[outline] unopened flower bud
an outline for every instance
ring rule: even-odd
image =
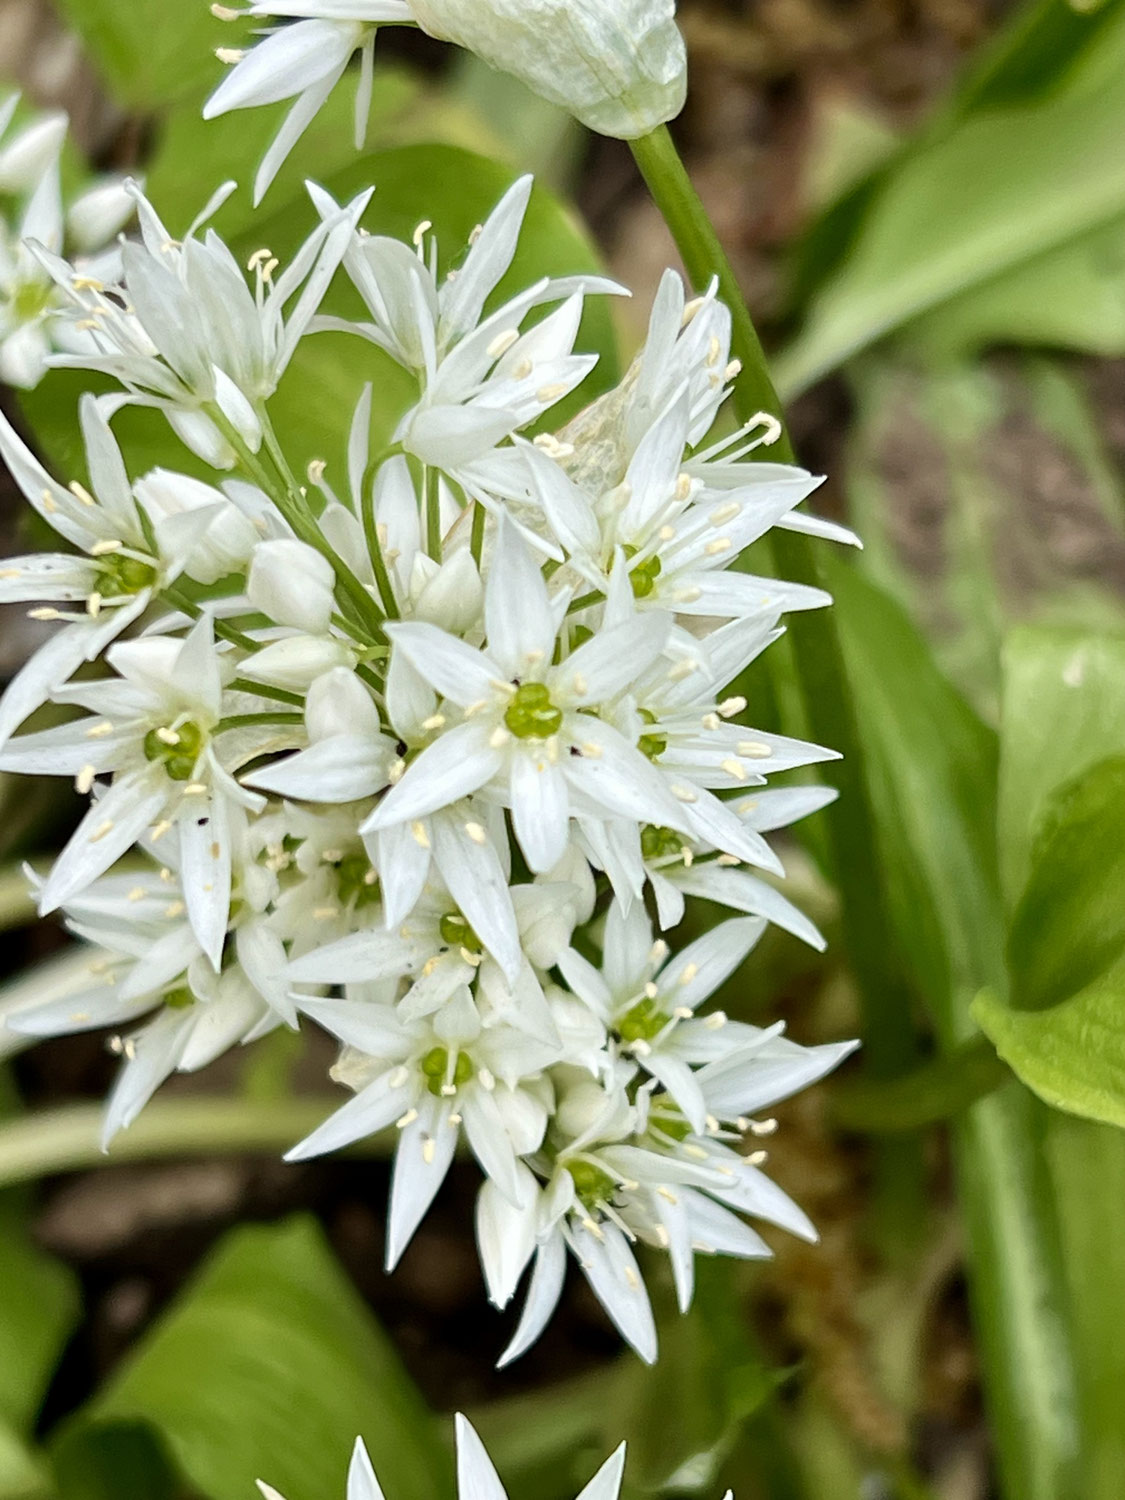
[[[585,0],[580,6],[569,0],[409,0],[420,27],[436,37],[458,43],[497,68],[514,75],[541,96],[565,108],[595,132],[624,139],[638,138],[681,112],[686,94],[686,52],[676,22],[674,0]]]
[[[378,735],[380,731],[379,714],[368,690],[354,672],[342,667],[336,667],[315,680],[309,688],[305,709],[306,725],[310,740],[314,742],[342,735]]]
[[[414,610],[416,618],[426,621],[456,635],[464,635],[479,617],[483,606],[483,588],[478,571],[470,553],[464,550],[453,554],[441,567],[436,567],[415,597]]]
[[[334,608],[334,572],[328,561],[312,548],[297,539],[283,538],[262,543],[255,550],[251,562],[247,592],[252,603],[276,623],[290,626],[311,635],[321,635],[327,632]]]

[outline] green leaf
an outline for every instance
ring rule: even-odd
[[[1045,1148],[1060,1223],[1069,1315],[1082,1356],[1079,1368],[1084,1436],[1082,1500],[1120,1500],[1125,1461],[1125,1432],[1121,1419],[1121,1394],[1125,1387],[1125,1342],[1119,1334],[1125,1323],[1125,1132],[1055,1112],[1051,1115]]]
[[[1015,1010],[991,992],[984,991],[973,1004],[973,1015],[992,1040],[999,1053],[1025,1083],[1048,1104],[1071,1113],[1118,1126],[1125,1126],[1125,966],[1120,964],[1083,991],[1046,1011]]]
[[[1107,356],[1125,353],[1125,217],[1120,217],[1034,257],[1017,270],[983,282],[910,324],[908,341],[932,357],[959,357],[1001,343],[1051,346]]]
[[[1013,905],[1024,887],[1031,864],[1033,842],[1052,793],[1101,761],[1125,751],[1125,636],[1076,630],[1022,628],[1011,633],[1004,650],[999,817],[1000,858],[1004,892]]]
[[[145,1429],[145,1444],[126,1443],[146,1475],[152,1500],[170,1500],[162,1476],[160,1453],[205,1500],[249,1500],[257,1478],[267,1478],[290,1500],[321,1500],[339,1495],[355,1435],[364,1435],[388,1495],[445,1494],[448,1466],[428,1412],[389,1342],[334,1260],[316,1223],[299,1218],[280,1225],[245,1227],[230,1234],[120,1372],[61,1433],[54,1450],[62,1500],[101,1500],[102,1495],[134,1493],[128,1486],[111,1489],[113,1454],[124,1428]]]
[[[136,108],[156,108],[193,89],[217,85],[224,74],[213,53],[216,46],[232,45],[237,39],[231,30],[213,17],[205,0],[131,0],[124,6],[117,0],[60,0],[61,10],[118,102]]]
[[[0,1425],[9,1425],[13,1433],[27,1433],[32,1427],[61,1350],[74,1325],[78,1310],[77,1287],[68,1268],[35,1247],[28,1232],[25,1194],[12,1190],[0,1194]],[[0,1073],[0,1118],[16,1112],[14,1093],[6,1073]]]
[[[873,774],[872,797],[902,951],[949,1042],[965,1039],[973,1030],[955,1012],[951,996],[973,994],[991,976],[1003,976],[1003,941],[994,849],[996,739],[939,671],[926,644],[898,605],[848,563],[828,558],[827,583],[834,596],[861,733]]]
[[[794,394],[876,340],[982,286],[1119,220],[1125,212],[1125,178],[1120,169],[1120,122],[1125,106],[1125,12],[1114,6],[1094,45],[1086,47],[1060,86],[1046,96],[968,114],[944,136],[926,144],[898,164],[872,202],[846,259],[814,300],[807,324],[775,369],[782,392]]]
[[[1113,966],[1125,950],[1125,841],[1122,837],[1125,805],[1125,756],[1103,761],[1051,798],[1033,855],[1034,863],[1030,880],[1014,916],[1009,941],[1012,1004],[1022,1010],[1044,1010],[1084,989]]]
[[[605,1441],[626,1439],[628,1446],[628,1484],[645,1493],[709,1491],[744,1421],[769,1400],[783,1377],[768,1368],[749,1341],[747,1319],[738,1315],[738,1272],[730,1262],[698,1259],[696,1295],[688,1315],[669,1304],[667,1315],[660,1320],[661,1357],[652,1368],[633,1361],[621,1366],[619,1380],[606,1408]]]

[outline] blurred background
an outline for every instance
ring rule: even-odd
[[[103,1097],[116,1064],[99,1035],[49,1043],[11,1059],[0,1167],[0,1500],[249,1500],[244,1477],[266,1444],[322,1450],[285,1492],[293,1500],[336,1500],[347,1434],[367,1430],[390,1500],[436,1495],[449,1457],[430,1413],[470,1412],[522,1500],[561,1500],[627,1435],[634,1492],[719,1494],[730,1483],[741,1500],[1111,1500],[1125,1494],[1125,1165],[1118,1102],[1052,1115],[1012,1082],[951,1131],[943,1119],[1009,1075],[964,1019],[975,992],[1004,982],[1005,902],[995,849],[997,748],[1018,710],[1019,757],[1039,767],[1072,715],[1021,663],[1085,641],[1100,650],[1079,738],[1056,778],[1125,747],[1125,9],[1114,0],[680,0],[693,86],[675,137],[731,256],[769,351],[802,463],[829,475],[818,506],[864,536],[863,559],[832,572],[871,780],[896,945],[894,1006],[908,1021],[893,1074],[923,1067],[920,1086],[871,1085],[854,1072],[781,1108],[771,1167],[823,1231],[816,1248],[773,1235],[773,1264],[703,1267],[695,1311],[663,1319],[663,1361],[652,1373],[625,1355],[580,1280],[546,1339],[508,1375],[490,1371],[512,1321],[486,1307],[470,1233],[475,1169],[456,1172],[393,1278],[381,1273],[386,1167],[376,1159],[286,1165],[267,1155],[190,1154],[152,1162],[68,1161],[68,1123]],[[370,163],[354,164],[342,99],[252,223],[245,201],[219,227],[247,245],[298,241],[281,208],[303,173],[386,185],[389,221],[409,228],[461,174],[460,155],[427,157],[431,142],[499,160],[479,181],[481,202],[514,170],[533,170],[563,205],[557,224],[636,292],[599,345],[628,359],[673,246],[623,144],[594,138],[509,80],[412,32],[381,39]],[[197,107],[220,73],[210,49],[230,39],[194,0],[0,0],[0,72],[35,106],[64,107],[89,166],[141,173],[178,230],[225,175],[247,177],[272,124],[266,111],[202,126]],[[785,851],[794,897],[830,937],[824,958],[773,929],[722,1001],[746,1018],[783,1015],[803,1043],[865,1026],[817,828]],[[32,923],[18,867],[56,848],[79,810],[69,790],[0,781],[1,1008],[66,973],[67,942],[56,925]],[[284,1039],[169,1087],[166,1097],[237,1096],[261,1103],[323,1088],[328,1041]],[[53,379],[7,410],[57,462],[73,456],[72,382]],[[753,700],[762,727],[792,726],[799,712],[783,652]],[[292,415],[298,452],[321,453],[342,406],[327,374],[314,409]],[[0,676],[8,678],[40,638],[20,611],[0,620]],[[1000,792],[1026,864],[1031,837],[1025,804],[1047,794],[1031,773]],[[29,545],[26,507],[6,482],[0,490],[0,544],[7,553]],[[25,1109],[45,1111],[57,1136],[13,1133]],[[1050,1099],[1036,1060],[1012,1065]],[[955,1073],[927,1060],[960,1045]]]

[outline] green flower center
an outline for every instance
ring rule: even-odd
[[[199,757],[206,743],[207,737],[203,729],[193,721],[188,721],[175,728],[159,728],[151,730],[145,735],[143,745],[145,757],[150,761],[163,763],[167,774],[174,781],[189,781],[192,777]]]
[[[457,1089],[472,1079],[474,1069],[470,1057],[461,1051],[456,1054],[450,1078],[450,1053],[445,1047],[434,1047],[421,1060],[421,1071],[426,1078],[428,1091],[439,1098],[448,1081]]]
[[[563,720],[562,712],[553,704],[548,687],[544,683],[526,682],[518,687],[505,713],[504,722],[513,735],[521,739],[545,739],[558,732]]]
[[[51,303],[53,287],[49,281],[28,281],[17,286],[11,298],[11,303],[14,314],[21,322],[30,322],[37,318]]]
[[[616,1029],[623,1042],[652,1041],[666,1027],[669,1017],[661,1010],[657,1000],[646,997],[635,1004],[616,1025]]]
[[[155,584],[157,577],[156,568],[151,564],[138,558],[121,553],[115,553],[99,559],[99,570],[103,581],[101,591],[108,598],[135,595]]]
[[[566,1164],[566,1169],[572,1178],[578,1199],[588,1209],[594,1209],[601,1203],[610,1201],[616,1189],[616,1182],[610,1174],[594,1163],[586,1160],[576,1160]]]
[[[662,564],[659,555],[654,555],[645,561],[636,565],[630,572],[630,580],[634,597],[638,599],[645,598],[652,594],[656,586],[656,582],[662,571]],[[627,559],[636,555],[637,549],[627,544],[623,549]]]
[[[483,944],[473,928],[458,910],[442,916],[439,923],[439,930],[443,941],[452,947],[462,948],[475,956],[483,952]]]
[[[667,737],[661,734],[643,733],[638,740],[638,747],[642,754],[654,762],[667,748]],[[656,716],[650,711],[646,709],[640,709],[639,714],[644,722],[651,725],[656,723]]]
[[[338,899],[344,907],[354,902],[354,908],[358,911],[378,903],[380,896],[380,888],[372,866],[365,853],[354,853],[346,856],[337,863],[336,870]]]
[[[647,861],[672,856],[677,856],[682,853],[684,846],[683,836],[672,829],[647,824],[642,830],[641,835],[642,856]]]
[[[652,1120],[653,1126],[663,1135],[677,1142],[683,1142],[692,1132],[690,1124],[682,1115],[668,1116],[662,1115]]]
[[[166,993],[164,997],[164,1003],[166,1007],[176,1010],[183,1010],[192,1007],[196,1002],[196,997],[190,988],[186,985],[181,985]]]

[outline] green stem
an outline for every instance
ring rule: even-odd
[[[248,694],[266,698],[298,708],[304,708],[304,699],[297,693],[272,685],[243,678],[235,678],[230,684],[231,689]]]
[[[429,556],[434,560],[440,563],[442,559],[442,542],[440,512],[440,472],[435,468],[427,467],[425,471],[425,501],[426,549]]]
[[[223,718],[216,727],[215,733],[219,734],[242,728],[261,726],[298,725],[304,722],[302,714],[298,712],[286,713],[274,713],[264,712],[233,715]]]
[[[841,1129],[874,1134],[916,1131],[949,1120],[1002,1085],[1012,1075],[987,1038],[980,1035],[948,1053],[900,1077],[881,1081],[862,1080],[842,1083],[833,1092],[832,1113],[835,1124]]]
[[[390,619],[398,619],[399,613],[394,590],[380,540],[375,509],[375,477],[381,460],[375,460],[368,468],[362,483],[361,503],[361,515],[364,533],[380,597],[386,616]]]
[[[262,643],[256,641],[222,619],[212,616],[212,622],[215,635],[237,646],[249,654],[253,654],[262,649]],[[201,606],[178,589],[169,589],[163,594],[167,601],[193,619],[201,619],[203,612]]]
[[[219,410],[215,407],[209,413],[234,449],[245,472],[272,500],[297,537],[322,555],[334,569],[341,608],[351,622],[350,633],[363,644],[381,639],[384,616],[361,582],[322,534],[284,459],[268,421],[264,423],[267,445],[281,481],[280,489],[271,479],[264,466],[250,449],[241,435]]]
[[[251,1152],[273,1155],[284,1153],[323,1122],[335,1103],[332,1099],[251,1100],[200,1097],[154,1101],[128,1130],[117,1135],[106,1153],[99,1146],[104,1113],[99,1105],[79,1104],[30,1114],[0,1125],[0,1188],[54,1174],[173,1157]],[[358,1144],[356,1154],[384,1157],[393,1141],[378,1135]]]
[[[840,751],[843,758],[826,769],[826,777],[841,793],[826,815],[833,872],[840,889],[845,938],[861,993],[865,1022],[865,1066],[873,1077],[892,1077],[909,1067],[915,1056],[914,1034],[892,938],[862,750],[839,637],[831,611],[818,610],[791,615],[788,627],[802,700],[811,737]],[[732,390],[736,411],[743,422],[762,409],[780,417],[781,411],[761,344],[735,274],[665,125],[632,144],[637,164],[677,244],[691,280],[700,288],[715,278],[732,318],[732,349],[742,366]],[[795,581],[820,587],[819,565],[809,540],[800,534],[774,530],[771,544],[779,573]],[[794,458],[791,440],[785,430],[771,453],[786,461]]]
[[[474,501],[474,506],[471,527],[470,549],[473,560],[479,570],[481,566],[487,516],[484,508],[479,501]]]

